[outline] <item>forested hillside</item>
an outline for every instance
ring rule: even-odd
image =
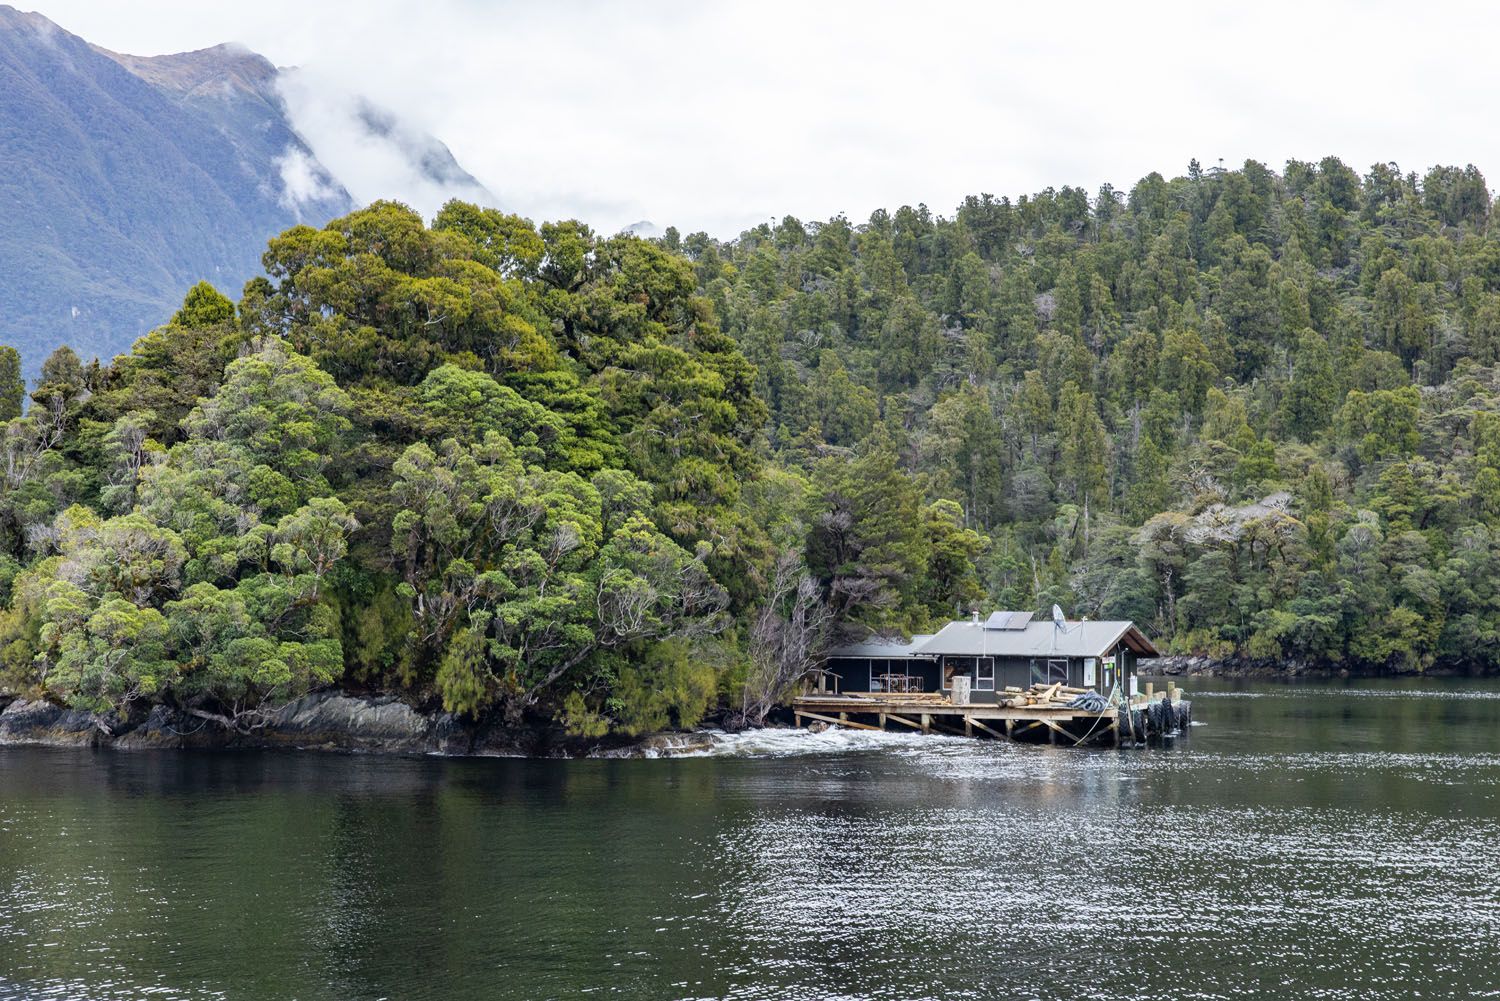
[[[237,305],[205,284],[192,289],[176,316],[111,365],[85,364],[64,348],[48,359],[25,416],[14,357],[0,359],[6,429],[0,503],[0,686],[121,712],[161,699],[234,727],[253,726],[280,701],[321,683],[394,691],[468,714],[553,714],[580,735],[694,724],[716,705],[753,722],[831,638],[919,630],[976,607],[1063,608],[1073,615],[1135,618],[1175,651],[1303,660],[1364,670],[1496,667],[1500,554],[1500,244],[1487,237],[1490,197],[1478,171],[1437,168],[1420,177],[1378,165],[1364,178],[1332,160],[1142,180],[1128,193],[1065,188],[1015,200],[971,197],[948,219],[921,208],[808,225],[789,218],[721,244],[701,234],[601,238],[576,222],[541,225],[455,201],[431,223],[390,202],[274,239]]]
[[[1379,164],[1363,177],[1332,157],[1317,164],[1290,162],[1281,176],[1253,161],[1236,171],[1199,170],[1170,181],[1152,173],[1127,192],[1062,188],[1015,200],[969,197],[951,219],[907,207],[856,226],[841,218],[810,226],[789,218],[722,246],[700,237],[666,239],[693,258],[701,287],[757,369],[777,461],[816,478],[822,457],[892,454],[925,498],[956,501],[962,525],[990,539],[979,564],[987,605],[1136,619],[1180,652],[1304,660],[1365,670],[1495,666],[1500,609],[1500,398],[1500,243],[1488,232],[1492,200],[1478,170],[1438,167],[1421,176]],[[867,499],[846,493],[850,520],[827,557],[815,510],[809,556],[823,579],[837,579],[848,553],[885,545]],[[891,613],[856,610],[870,624],[922,625],[917,597],[930,577],[914,560],[890,581],[907,600]]]

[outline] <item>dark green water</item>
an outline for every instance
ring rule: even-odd
[[[1080,751],[915,736],[778,734],[730,746],[722,756],[670,760],[553,762],[0,749],[0,998],[529,999],[594,996],[647,999],[1004,998],[1500,998],[1500,685],[1434,681],[1414,685],[1194,686],[1197,727],[1172,749]]]

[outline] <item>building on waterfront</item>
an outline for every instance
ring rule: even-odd
[[[1056,683],[1108,695],[1117,685],[1126,697],[1136,694],[1137,660],[1161,655],[1149,638],[1131,620],[1081,621],[1038,619],[1028,612],[997,611],[987,617],[950,622],[935,634],[914,636],[906,641],[873,638],[829,650],[824,668],[824,687],[835,692],[948,693],[957,685],[967,688],[969,703],[993,703],[1005,689]]]

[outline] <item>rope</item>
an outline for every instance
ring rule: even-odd
[[[1067,704],[1069,707],[1097,713],[1106,711],[1109,704],[1104,696],[1094,692],[1085,692],[1074,696]]]
[[[1081,709],[1088,712],[1103,713],[1116,704],[1121,694],[1117,681],[1108,698],[1096,692],[1085,692],[1075,696],[1067,703],[1071,707]],[[1076,739],[1072,746],[1076,747],[1091,738],[1104,722],[1105,717],[1101,715],[1084,735]]]
[[[194,735],[203,729],[209,721],[205,719],[200,721],[197,727],[190,731],[181,731],[169,724],[163,724],[163,729],[169,731],[175,735],[184,737]]]
[[[1105,716],[1099,716],[1089,731],[1075,740],[1072,746],[1076,747],[1081,745],[1085,741],[1092,737],[1105,720]]]

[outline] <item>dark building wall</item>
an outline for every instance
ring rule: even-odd
[[[1024,685],[1019,679],[1025,677],[1027,670],[1025,659],[1000,657],[944,657],[943,661],[944,691],[952,691],[947,679],[956,676],[966,676],[971,679],[970,702],[976,704],[995,703],[1008,685]]]
[[[839,692],[882,691],[880,674],[902,674],[919,680],[923,692],[934,692],[939,690],[940,673],[937,662],[931,659],[905,658],[830,658],[825,665],[825,669],[839,676]]]
[[[830,658],[825,668],[839,676],[838,691],[859,692],[882,690],[879,676],[883,674],[904,674],[920,680],[920,692],[950,692],[946,679],[957,672],[971,677],[971,702],[983,703],[996,701],[1008,686],[1024,689],[1035,683],[1048,684],[1059,681],[1071,687],[1089,687],[1107,696],[1118,679],[1123,692],[1129,695],[1131,678],[1137,674],[1138,655],[1122,643],[1095,661],[1093,685],[1086,685],[1085,657],[950,657],[926,659],[920,658]],[[979,688],[977,683],[981,668],[993,664],[993,687]],[[1105,670],[1105,661],[1112,653],[1116,666],[1111,673]]]

